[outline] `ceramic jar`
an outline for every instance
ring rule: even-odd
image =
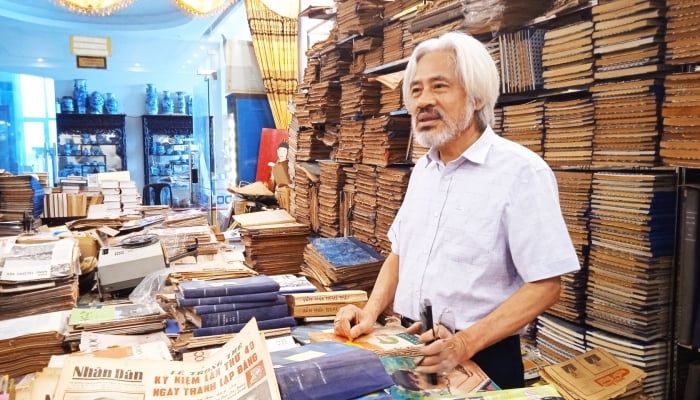
[[[162,104],[162,110],[164,114],[172,114],[174,111],[174,101],[169,91],[163,91]]]
[[[103,114],[104,104],[105,103],[104,96],[99,92],[95,91],[90,94],[88,99],[90,114]]]
[[[177,91],[176,94],[175,109],[175,113],[182,114],[186,114],[186,96],[184,92],[182,91]]]
[[[73,113],[75,109],[74,106],[74,99],[70,96],[63,96],[60,100],[60,109],[61,113]]]
[[[146,96],[145,100],[146,108],[146,113],[150,115],[154,115],[158,114],[158,95],[155,86],[152,84],[146,84]]]
[[[114,93],[106,93],[106,95],[104,107],[106,113],[109,114],[118,114],[119,110],[119,104],[116,98],[113,94]]]
[[[74,79],[73,99],[74,99],[75,106],[74,108],[77,113],[83,114],[87,112],[88,93],[86,83],[86,79]]]

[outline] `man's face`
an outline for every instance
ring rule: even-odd
[[[468,100],[466,90],[460,83],[455,72],[455,67],[452,55],[449,51],[435,51],[423,55],[417,63],[415,75],[410,83],[410,97],[406,101],[408,109],[412,116],[412,125],[415,137],[418,143],[424,146],[433,146],[440,147],[452,141],[470,125],[474,109]]]

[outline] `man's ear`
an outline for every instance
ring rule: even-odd
[[[481,110],[484,106],[484,101],[476,98],[474,106],[474,110],[477,111]]]

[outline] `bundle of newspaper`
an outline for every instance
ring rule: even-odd
[[[566,400],[584,400],[623,399],[640,395],[642,388],[642,382],[646,375],[644,371],[627,364],[618,359],[602,348],[597,348],[560,363],[544,367],[540,372],[540,376],[555,387]]]

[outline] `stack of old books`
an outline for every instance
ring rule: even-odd
[[[592,182],[592,173],[583,172],[555,171],[559,189],[559,196],[560,204],[567,228],[578,257],[581,270],[567,274],[562,277],[562,288],[559,301],[550,308],[548,312],[555,314],[574,322],[583,323],[585,311],[585,294],[588,273],[589,235],[588,223],[590,212],[590,193]]]
[[[694,99],[700,85],[700,72],[668,74],[663,84],[665,94],[662,111],[663,119],[663,131],[660,144],[660,155],[666,165],[694,167],[700,166],[700,118],[697,113],[693,111],[697,107]]]
[[[593,32],[593,23],[589,21],[584,21],[547,31],[544,36],[544,46],[542,52],[542,58],[544,85],[544,89],[556,89],[585,86],[593,82],[593,48],[591,36]]]
[[[594,110],[592,99],[588,98],[566,101],[549,101],[545,103],[545,122],[544,159],[551,167],[587,167],[591,164],[595,123],[593,118]]]
[[[0,220],[11,221],[21,221],[27,211],[32,217],[38,217],[42,214],[43,208],[43,200],[44,190],[39,180],[34,175],[23,175],[19,176],[0,176]]]
[[[374,243],[376,235],[375,230],[375,226],[377,203],[377,180],[376,167],[371,165],[361,164],[356,164],[356,178],[354,183],[355,191],[352,201],[352,206],[351,231],[353,236],[365,243]]]
[[[658,2],[650,1],[639,1],[630,3],[625,1],[610,1],[593,6],[592,10],[593,20],[595,24],[593,35],[594,43],[594,52],[598,57],[595,63],[595,79],[599,80],[644,74],[663,70],[663,37],[665,29],[664,12],[664,5]]]
[[[76,305],[78,293],[78,277],[80,273],[80,252],[77,240],[68,238],[59,240],[52,240],[41,243],[14,243],[7,254],[0,254],[4,260],[0,265],[0,320],[71,309]]]
[[[263,330],[295,326],[295,320],[289,314],[286,298],[280,294],[280,284],[267,275],[258,275],[249,277],[203,281],[184,281],[179,283],[176,295],[179,313],[190,323],[194,325],[192,332],[195,337],[235,333],[241,330],[250,319],[256,318],[259,329]]]
[[[319,161],[320,170],[319,203],[319,235],[326,237],[334,237],[341,236],[339,213],[340,209],[341,191],[345,179],[341,164],[331,161]]]
[[[550,366],[545,366],[540,373],[545,380],[555,386],[558,391],[568,399],[594,400],[631,398],[642,393],[642,381],[645,377],[644,372],[639,369],[625,363],[603,349],[594,349],[572,358]]]
[[[371,27],[380,23],[383,18],[383,3],[365,0],[357,1],[341,0],[335,2],[337,10],[336,22],[338,29],[339,35],[342,35],[341,39],[352,34],[362,34]]]
[[[329,292],[297,293],[291,293],[285,294],[290,313],[293,317],[303,319],[307,322],[332,319],[343,306],[350,304],[354,304],[361,308],[363,307],[368,299],[367,291],[363,290],[340,290]]]
[[[48,365],[52,356],[64,354],[64,333],[66,329],[66,315],[69,311],[60,311],[49,313],[43,313],[0,321],[0,373],[16,378],[39,371]],[[3,388],[0,384],[0,398],[2,398]]]
[[[320,170],[317,163],[310,163],[296,163],[295,168],[294,178],[295,189],[292,193],[292,203],[295,204],[294,211],[294,215],[297,221],[312,229],[312,231],[317,231],[319,226],[318,215],[318,195]]]
[[[377,193],[378,201],[376,225],[376,236],[378,243],[378,247],[381,252],[387,254],[391,249],[391,244],[387,236],[390,227],[398,210],[400,207],[407,188],[411,170],[409,167],[378,167],[377,172],[378,191]]]
[[[536,318],[536,340],[537,348],[543,359],[552,364],[558,363],[586,352],[586,331],[584,327],[555,316],[549,313],[544,313]]]
[[[598,167],[647,167],[656,165],[658,161],[659,125],[660,121],[657,112],[661,101],[660,94],[663,90],[661,83],[658,79],[639,79],[620,82],[616,82],[596,84],[590,88],[594,102],[596,127],[593,139],[593,150],[592,165]]]
[[[275,275],[299,272],[303,257],[304,248],[308,242],[306,238],[310,233],[308,225],[297,222],[285,209],[279,209],[235,215],[234,219],[240,226],[241,243],[245,246],[245,264],[260,274]]]
[[[163,330],[167,316],[163,309],[155,302],[142,303],[118,302],[87,306],[79,306],[72,309],[68,320],[69,328],[65,341],[79,342],[83,332],[90,332],[110,334],[141,334],[159,331]]]
[[[317,124],[325,124],[333,121],[337,121],[340,117],[340,108],[339,103],[341,99],[341,85],[336,81],[323,81],[321,82],[312,84],[310,92],[307,106],[310,110],[310,118],[312,123]]]
[[[376,115],[379,111],[380,105],[381,83],[371,80],[368,76],[360,75],[348,75],[341,78],[341,87],[342,93],[340,107],[341,105],[341,116],[344,118],[355,118]]]
[[[382,255],[378,253],[370,246],[351,236],[338,238],[319,238],[311,239],[304,252],[304,263],[302,267],[302,275],[308,277],[310,281],[316,285],[320,291],[328,291],[352,289],[371,291],[384,259]]]
[[[364,127],[364,120],[358,120],[342,119],[340,125],[338,143],[338,147],[336,153],[336,160],[340,162],[357,163],[361,162],[362,156],[362,138]]]
[[[667,0],[665,4],[668,7],[665,14],[666,20],[666,27],[665,36],[666,46],[665,63],[677,65],[682,64],[692,64],[697,63],[700,52],[700,41],[696,40],[698,32],[700,29],[700,15],[695,11],[700,4],[697,0]]]
[[[543,152],[543,148],[542,144],[544,135],[544,102],[540,101],[533,101],[526,104],[505,106],[503,109],[503,137],[507,138],[520,144],[541,155]]]
[[[406,162],[408,154],[407,150],[410,137],[411,121],[409,116],[389,116],[385,115],[377,118],[371,118],[365,121],[363,137],[362,163],[367,164],[381,166],[386,166],[397,163]]]

